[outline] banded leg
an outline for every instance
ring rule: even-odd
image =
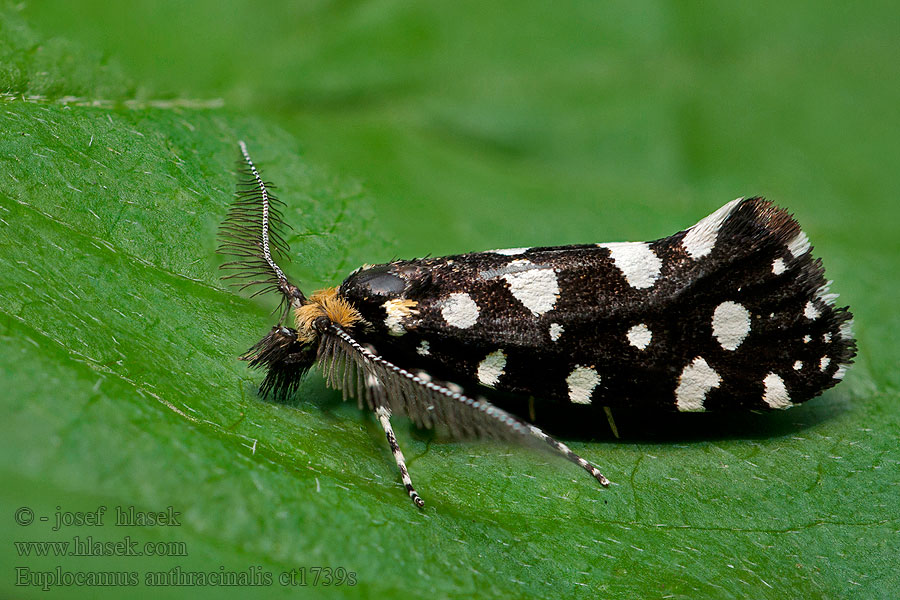
[[[610,482],[597,468],[573,452],[564,444],[547,435],[539,428],[495,406],[485,399],[466,395],[462,387],[455,384],[435,381],[425,374],[408,371],[379,356],[373,348],[363,346],[339,326],[332,323],[319,348],[319,364],[330,386],[348,391],[347,372],[342,366],[348,358],[355,363],[355,367],[365,371],[365,380],[359,380],[356,394],[366,398],[374,407],[385,407],[378,414],[393,449],[410,496],[418,506],[421,501],[413,489],[389,424],[390,411],[386,406],[389,401],[399,410],[403,410],[417,425],[426,427],[435,423],[434,414],[440,414],[439,423],[449,426],[451,432],[461,437],[475,435],[507,439],[523,437],[537,439],[585,470],[603,486],[609,486]],[[382,382],[389,382],[391,387],[390,396]]]
[[[421,509],[424,505],[424,501],[417,493],[412,484],[405,461],[405,459],[398,444],[390,422],[391,412],[389,408],[380,405],[376,410],[376,414],[386,435],[387,440],[389,444],[400,472],[401,479],[411,500]]]
[[[604,487],[608,487],[610,483],[608,479],[593,465],[570,450],[566,445],[543,432],[542,430],[530,424],[529,428],[531,435],[546,443],[555,451],[562,455],[588,472]]]

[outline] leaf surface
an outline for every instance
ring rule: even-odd
[[[383,1],[366,6],[326,4],[277,11],[239,2],[222,11],[194,2],[178,19],[153,5],[25,8],[34,27],[15,9],[4,9],[0,23],[0,133],[0,379],[7,409],[2,426],[3,534],[10,541],[95,539],[184,542],[187,556],[24,558],[7,542],[3,588],[16,596],[42,596],[33,572],[120,570],[139,573],[140,592],[158,597],[208,596],[483,597],[885,597],[900,587],[894,563],[900,549],[898,374],[897,185],[898,53],[884,15],[835,13],[797,3],[774,3],[767,14],[699,12],[653,5],[597,11],[570,2],[551,11],[535,5],[400,5]],[[623,418],[623,441],[613,441],[599,422],[595,439],[567,439],[573,449],[598,464],[616,485],[605,491],[571,465],[531,450],[483,442],[452,442],[398,423],[400,441],[427,507],[419,513],[405,495],[377,423],[312,376],[289,406],[266,402],[254,394],[260,377],[234,358],[268,329],[275,302],[243,298],[218,282],[215,232],[231,196],[237,139],[246,139],[266,178],[277,183],[293,231],[291,275],[307,289],[335,284],[362,262],[490,248],[660,237],[681,229],[735,196],[763,193],[794,210],[857,317],[860,355],[846,382],[806,405],[779,414],[732,417],[690,415],[659,421]],[[216,572],[273,573],[273,584],[247,588],[147,586],[147,573]],[[115,528],[111,523],[117,506],[182,512],[179,527]],[[284,586],[278,575],[317,566],[355,572],[356,585]],[[104,527],[51,527],[57,510],[88,511],[109,507]],[[121,588],[59,586],[56,595],[121,597]],[[24,527],[12,520],[21,505],[51,519]],[[31,585],[16,588],[12,566],[32,569]]]

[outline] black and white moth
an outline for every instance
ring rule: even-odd
[[[385,432],[408,494],[419,508],[425,504],[414,489],[389,420],[393,413],[406,414],[419,427],[445,426],[454,435],[538,441],[585,469],[604,486],[610,484],[597,468],[526,420],[529,397],[595,407],[687,412],[783,409],[813,398],[842,379],[856,352],[848,307],[835,307],[820,259],[812,258],[810,241],[790,214],[762,198],[738,198],[686,230],[654,241],[506,249],[359,267],[339,286],[317,291],[308,297],[287,278],[275,260],[288,258],[279,201],[272,196],[241,141],[241,175],[236,198],[220,230],[221,252],[237,259],[224,265],[244,288],[280,292],[284,309],[277,325],[240,358],[267,371],[259,392],[282,398],[295,392],[304,374],[317,362],[328,383],[375,412]],[[501,410],[487,398],[503,393],[522,398],[518,409]],[[283,324],[292,315],[293,327]]]

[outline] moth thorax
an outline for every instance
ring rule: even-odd
[[[345,299],[339,294],[337,286],[316,291],[311,295],[306,303],[296,308],[294,312],[295,322],[299,338],[304,341],[313,341],[317,336],[316,324],[319,319],[324,318],[330,322],[336,324],[345,329],[349,329],[363,319],[360,313]]]

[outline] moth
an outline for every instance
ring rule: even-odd
[[[240,142],[240,178],[234,202],[220,229],[220,252],[235,258],[221,267],[237,271],[225,277],[259,293],[274,291],[281,295],[281,317],[275,326],[240,358],[266,371],[259,393],[283,398],[295,393],[304,374],[316,363],[329,384],[374,412],[386,435],[408,495],[419,508],[425,505],[412,483],[390,421],[392,414],[405,414],[419,427],[444,426],[452,435],[535,441],[582,467],[605,487],[610,483],[596,467],[528,421],[528,397],[538,397],[552,403],[586,405],[608,413],[619,406],[649,412],[741,411],[783,409],[813,398],[842,379],[856,352],[848,307],[837,307],[820,259],[812,258],[810,241],[790,214],[761,197],[741,198],[728,203],[686,230],[654,241],[505,249],[435,258],[396,261],[356,269],[339,285],[307,295],[285,275],[278,263],[289,257],[280,205],[252,161],[244,142]],[[491,399],[500,394],[514,398],[511,410],[500,409]]]

